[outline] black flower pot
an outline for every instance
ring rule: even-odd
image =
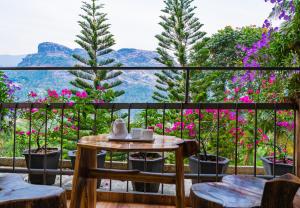
[[[22,153],[25,157],[27,168],[34,169],[58,169],[60,155],[61,151],[56,148],[49,148],[48,147],[46,155],[43,149],[41,152],[36,152],[36,149],[31,149],[31,153],[29,157],[29,150],[26,150]],[[44,184],[44,175],[42,174],[33,174],[29,173],[29,179],[30,183],[35,184]],[[52,185],[55,183],[56,175],[45,174],[45,184],[48,185]],[[30,168],[29,166],[30,163]]]
[[[196,155],[189,157],[189,166],[192,174],[216,174],[217,169],[216,168],[216,160],[217,156],[213,155],[207,155],[207,159],[205,159],[205,155],[201,154],[200,153],[199,157],[195,156]],[[226,171],[228,167],[229,163],[229,159],[219,156],[218,159],[218,174],[224,174]],[[207,182],[211,180],[206,179],[200,179],[199,183],[200,182]],[[198,181],[197,179],[193,179],[192,181],[193,185],[194,183],[198,183]],[[198,170],[199,167],[199,172]]]
[[[163,168],[164,160],[160,154],[156,153],[148,153],[147,155],[147,159],[145,162],[144,154],[142,153],[134,153],[136,154],[131,154],[129,157],[129,169],[133,169],[147,172],[160,173],[161,173]],[[150,183],[132,182],[133,189],[134,191],[143,192],[152,192],[157,193],[159,190],[160,183]],[[148,158],[150,154],[156,157],[153,157],[149,159]],[[143,154],[143,156],[140,155]]]
[[[275,175],[283,175],[287,173],[293,173],[293,165],[284,163],[276,163],[275,166]],[[269,157],[261,157],[260,159],[262,160],[264,169],[266,174],[269,175],[274,175],[273,168],[273,157],[271,156],[267,156]],[[291,158],[287,158],[291,160],[293,159]]]
[[[106,155],[106,151],[100,151],[97,155],[97,167],[100,168],[104,168],[105,161]],[[76,168],[75,167],[76,153],[77,152],[75,149],[74,151],[70,151],[69,150],[68,155],[71,160],[72,169]],[[97,182],[97,188],[100,188],[101,183],[101,179],[98,179]]]

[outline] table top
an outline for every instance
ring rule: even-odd
[[[113,151],[127,152],[136,151],[154,151],[159,152],[168,151],[172,151],[176,150],[183,141],[182,139],[171,136],[154,135],[155,139],[153,143],[137,142],[132,142],[128,141],[125,142],[109,141],[108,136],[107,134],[100,134],[102,135],[90,136],[86,136],[80,139],[81,140],[77,143],[79,147],[104,150]]]

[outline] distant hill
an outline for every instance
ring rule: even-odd
[[[17,66],[22,60],[26,55],[0,55],[0,67],[6,67],[13,66]]]
[[[21,85],[22,89],[18,94],[19,101],[26,99],[26,94],[32,90],[42,93],[46,92],[47,89],[53,89],[60,90],[67,87],[67,88],[71,87],[68,82],[74,77],[65,71],[53,71],[45,70],[43,71],[8,71],[7,74],[13,81]],[[38,52],[30,55],[20,57],[18,64],[5,65],[8,66],[28,67],[32,66],[37,67],[39,66],[44,67],[70,67],[76,65],[76,60],[71,56],[74,54],[86,55],[83,49],[71,49],[65,46],[59,44],[47,42],[38,45]],[[153,87],[155,83],[154,71],[124,71],[122,75],[118,78],[124,82],[119,88],[123,89],[127,92],[117,101],[122,102],[151,102],[152,100],[151,96],[153,92]],[[152,51],[141,50],[128,48],[124,48],[113,52],[105,56],[105,58],[112,58],[126,66],[160,66],[162,65],[153,59],[158,55]],[[1,59],[0,61],[0,67],[2,64]]]

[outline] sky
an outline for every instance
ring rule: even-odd
[[[42,42],[55,42],[73,48],[78,47],[74,41],[80,29],[77,23],[80,14],[81,0],[0,0],[0,54],[12,55],[33,53],[37,51],[38,44]],[[111,25],[111,31],[115,37],[116,43],[113,49],[128,48],[133,48],[149,50],[156,50],[157,42],[154,36],[160,33],[161,29],[158,23],[160,20],[161,10],[164,6],[163,0],[98,0],[105,5],[103,11],[108,14],[108,21]],[[249,25],[256,25],[261,26],[264,20],[268,15],[271,10],[271,5],[262,0],[195,0],[193,5],[197,6],[196,15],[204,25],[202,29],[210,35],[227,26],[239,27]]]

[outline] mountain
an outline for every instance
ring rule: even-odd
[[[20,101],[26,99],[26,95],[32,90],[41,93],[45,93],[47,89],[53,89],[60,90],[64,88],[69,88],[71,87],[69,83],[74,77],[66,71],[54,71],[46,70],[40,71],[6,71],[7,74],[11,80],[19,84],[22,88],[22,90],[18,92],[17,96]],[[44,67],[70,67],[76,65],[76,60],[71,56],[74,54],[79,54],[86,57],[85,51],[81,49],[71,49],[65,46],[59,44],[48,42],[38,44],[38,49],[37,53],[27,55],[16,65],[19,67],[28,67],[32,66],[37,67],[39,66]],[[123,71],[122,75],[117,78],[123,81],[123,83],[119,88],[125,90],[126,94],[119,98],[118,102],[149,102],[153,101],[151,97],[155,82],[154,71],[146,71],[143,70],[139,71]],[[154,59],[157,55],[155,52],[130,48],[123,48],[107,55],[103,58],[113,58],[118,62],[123,64],[123,66],[163,66]]]
[[[22,60],[26,55],[0,55],[0,67],[6,67],[13,66],[17,66]]]

